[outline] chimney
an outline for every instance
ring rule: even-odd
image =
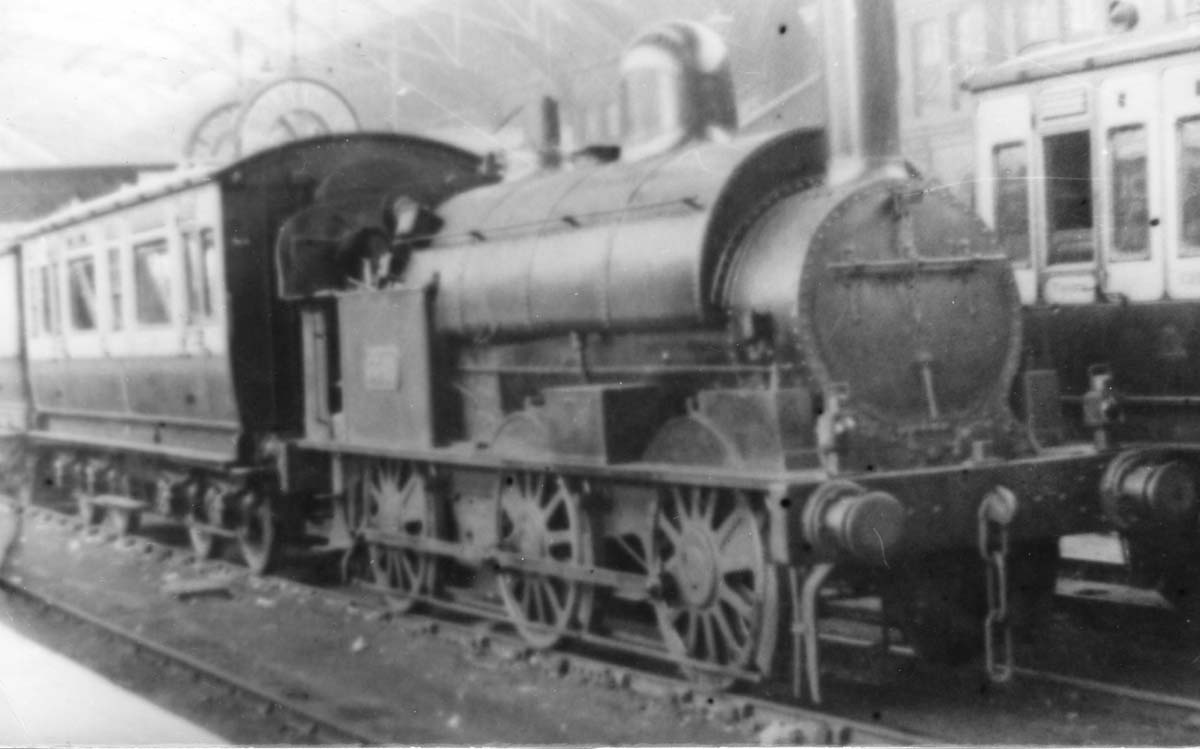
[[[875,169],[894,167],[902,174],[903,167],[899,139],[898,85],[894,0],[820,0],[827,111],[827,133],[829,152],[827,179],[831,184],[845,183]]]

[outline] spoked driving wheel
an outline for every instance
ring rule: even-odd
[[[777,595],[773,568],[768,562],[758,519],[745,495],[708,488],[675,486],[662,491],[655,522],[651,565],[661,573],[661,592],[653,601],[660,632],[671,657],[692,663],[683,667],[689,677],[713,688],[726,688],[735,678],[727,672],[750,667],[769,620],[770,597]]]
[[[255,574],[262,575],[269,571],[277,556],[278,546],[276,519],[268,497],[252,490],[246,490],[241,499],[241,519],[236,533],[242,555],[249,569]]]
[[[587,518],[582,510],[580,495],[569,488],[566,480],[560,476],[552,482],[545,473],[515,473],[504,476],[500,485],[499,505],[501,549],[518,553],[525,559],[583,566],[589,566],[593,560],[592,538]],[[499,591],[513,624],[529,644],[540,649],[553,647],[575,620],[586,623],[590,616],[593,594],[592,586],[550,575],[518,571],[504,571],[498,578]]]
[[[425,476],[405,469],[401,463],[381,462],[374,466],[364,482],[365,508],[365,526],[393,534],[418,538],[438,538],[441,527],[436,499]],[[369,559],[376,584],[385,589],[389,606],[400,614],[409,611],[417,601],[419,595],[434,593],[438,577],[438,560],[434,555],[418,550],[373,543],[368,545]]]

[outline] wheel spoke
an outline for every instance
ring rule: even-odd
[[[761,565],[761,554],[753,534],[741,533],[731,537],[724,547],[720,549],[718,557],[718,565],[722,575],[729,575],[734,573],[756,571]]]
[[[718,502],[718,498],[716,492],[712,490],[705,490],[698,487],[692,490],[696,496],[697,508],[697,513],[706,528],[711,528],[715,520],[716,510]]]
[[[687,651],[690,655],[696,651],[698,633],[697,618],[693,612],[685,611],[684,615],[686,618],[686,630],[684,639]]]
[[[711,660],[716,660],[718,656],[711,612],[706,612],[700,615],[703,625],[704,637],[706,644],[705,654]]]
[[[738,531],[742,530],[746,515],[739,511],[735,510],[724,518],[715,533],[718,549],[723,552],[727,549],[729,545],[733,540]]]
[[[676,526],[671,518],[663,515],[659,524],[659,528],[666,536],[671,545],[672,552],[680,548],[682,539],[682,528]]]
[[[720,592],[720,600],[726,603],[735,613],[739,618],[749,621],[753,614],[753,604],[748,601],[735,589],[722,581]]]
[[[549,531],[544,534],[544,538],[548,549],[553,549],[559,546],[566,545],[570,546],[570,551],[573,552],[576,542],[576,532],[568,527],[567,529]]]
[[[735,652],[741,649],[742,643],[742,639],[735,634],[734,627],[719,608],[714,613],[714,619],[715,619],[723,641],[726,645],[726,650],[731,653]]]

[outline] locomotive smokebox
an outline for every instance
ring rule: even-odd
[[[827,178],[832,185],[848,182],[871,170],[893,167],[902,175],[903,163],[900,153],[895,9],[893,0],[822,0],[821,5],[824,74],[827,109],[827,131],[829,154]]]

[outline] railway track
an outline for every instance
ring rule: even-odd
[[[541,656],[554,670],[584,675],[588,680],[619,686],[651,698],[672,701],[693,712],[727,723],[744,720],[789,727],[783,732],[794,743],[912,745],[945,742],[934,735],[829,711],[809,709],[775,700],[740,693],[705,694],[685,680],[653,671],[653,667],[639,668],[591,654],[557,650]],[[198,677],[242,695],[259,706],[261,714],[278,716],[283,734],[325,743],[386,744],[389,739],[339,723],[320,711],[320,705],[301,704],[262,688],[140,636],[123,631],[63,602],[51,600],[8,576],[0,575],[0,585],[82,622],[104,629],[115,639],[125,639],[132,648],[197,673]],[[1014,688],[1018,690],[1035,684],[1087,694],[1111,704],[1136,703],[1153,708],[1161,714],[1177,714],[1183,719],[1200,713],[1200,700],[1159,690],[1145,689],[1060,671],[1017,666]],[[507,622],[502,613],[471,612],[481,618],[471,622],[437,615],[436,611],[404,613],[402,619],[412,630],[440,636],[474,648],[483,646],[504,658],[533,653],[520,637],[506,631]],[[103,538],[115,545],[131,546],[164,559],[187,560],[199,575],[239,575],[250,579],[249,571],[223,560],[197,561],[184,549],[142,536],[121,537],[95,528],[86,529],[76,517],[46,507],[29,507],[24,513],[32,522],[60,527],[71,533]],[[308,598],[314,597],[364,616],[389,617],[393,614],[383,596],[366,584],[332,589],[278,576],[254,579],[254,585]],[[893,645],[891,655],[902,660],[912,659],[911,649]],[[843,645],[851,644],[847,638],[840,638]]]
[[[116,645],[126,647],[140,658],[148,659],[170,672],[186,674],[194,686],[200,682],[226,699],[232,697],[255,712],[258,720],[276,722],[282,743],[313,743],[339,745],[385,745],[390,743],[388,737],[378,736],[361,727],[349,725],[325,713],[318,704],[302,703],[252,683],[235,674],[198,659],[178,649],[159,643],[128,630],[114,625],[80,608],[16,581],[10,576],[0,576],[0,588],[34,603],[48,611],[102,634]]]
[[[685,680],[627,664],[617,664],[594,655],[557,650],[547,654],[552,670],[580,675],[589,680],[631,690],[647,698],[671,701],[681,708],[726,724],[742,721],[773,727],[780,742],[824,745],[918,745],[942,743],[937,737],[900,727],[856,719],[829,711],[810,709],[767,698],[735,693],[707,694]],[[255,704],[260,715],[271,716],[280,723],[280,734],[313,743],[376,745],[395,743],[396,737],[381,736],[332,717],[333,710],[322,710],[320,704],[301,703],[185,653],[104,620],[65,601],[35,590],[25,579],[0,570],[0,587],[98,631],[145,657],[156,659]],[[187,560],[199,575],[250,576],[247,570],[222,560],[196,561],[189,551],[142,536],[118,536],[104,529],[86,528],[78,518],[47,507],[25,506],[21,513],[26,521],[60,528],[74,534],[99,536],[117,545],[139,546],[144,553],[163,559]],[[504,631],[504,616],[497,614],[484,628],[477,622],[451,621],[432,612],[407,612],[402,618],[413,630],[440,636],[477,648],[481,645],[502,656],[532,652],[519,636]],[[256,579],[256,584],[299,596],[329,601],[365,616],[384,617],[392,615],[385,598],[367,586],[332,589],[314,586],[291,579],[275,576]]]

